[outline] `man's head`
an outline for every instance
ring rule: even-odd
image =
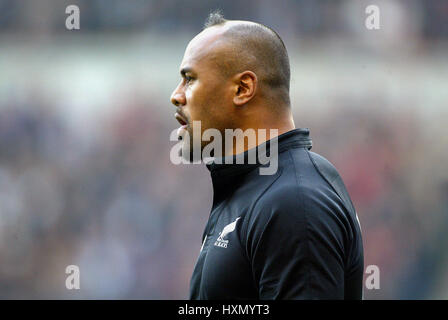
[[[208,18],[203,31],[191,40],[186,49],[180,68],[182,80],[172,94],[171,101],[177,108],[177,119],[185,126],[178,132],[182,134],[189,133],[191,151],[193,144],[193,121],[201,121],[201,137],[203,131],[210,128],[214,128],[220,131],[224,137],[224,129],[268,128],[276,126],[275,122],[286,115],[290,115],[289,87],[290,77],[289,61],[285,45],[279,36],[272,30],[264,25],[247,21],[233,21],[224,19],[220,13],[212,13]],[[208,143],[201,142],[201,149]]]

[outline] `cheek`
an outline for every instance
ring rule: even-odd
[[[209,106],[214,103],[212,100],[213,96],[213,92],[206,86],[198,82],[197,82],[185,91],[185,95],[187,103],[187,107],[192,118],[192,120],[202,120],[205,118],[210,116],[210,110]]]
[[[225,95],[224,89],[222,85],[213,85],[212,80],[208,83],[204,82],[197,82],[186,90],[185,94],[187,101],[187,107],[191,122],[192,121],[201,121],[202,130],[209,128],[218,128],[227,127],[225,122],[229,119],[229,107],[227,102],[229,97]]]

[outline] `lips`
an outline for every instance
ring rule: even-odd
[[[188,122],[185,118],[184,116],[177,112],[175,113],[175,117],[179,123],[183,126],[187,125],[188,123]]]
[[[175,117],[177,120],[181,125],[181,127],[179,127],[177,131],[177,135],[179,140],[183,140],[183,136],[186,134],[188,125],[188,122],[184,116],[179,113],[179,111],[175,113]]]

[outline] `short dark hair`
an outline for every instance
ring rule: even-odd
[[[238,70],[231,70],[235,72],[244,71],[240,69],[250,67],[258,69],[257,75],[263,82],[273,88],[281,88],[286,89],[287,94],[281,96],[289,102],[290,72],[289,59],[285,44],[279,35],[272,29],[260,23],[243,23],[240,25],[233,26],[222,35],[228,38],[232,43],[238,53],[238,57],[235,57],[233,62],[239,66]],[[204,29],[225,24],[228,20],[225,19],[221,11],[217,10],[209,14],[204,25]],[[244,55],[253,59],[254,57],[257,65],[250,65],[244,64]],[[228,68],[233,63],[222,63]]]
[[[208,28],[212,26],[224,24],[224,23],[228,21],[224,18],[222,11],[218,9],[210,13],[206,20],[204,24],[204,29]]]

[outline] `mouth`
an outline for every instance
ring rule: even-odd
[[[177,112],[175,113],[175,117],[179,123],[183,126],[187,126],[188,124],[186,119],[182,115]]]
[[[181,113],[176,112],[175,115],[176,120],[181,124],[177,131],[178,140],[183,140],[184,135],[187,133],[188,122],[185,117],[180,114]]]

